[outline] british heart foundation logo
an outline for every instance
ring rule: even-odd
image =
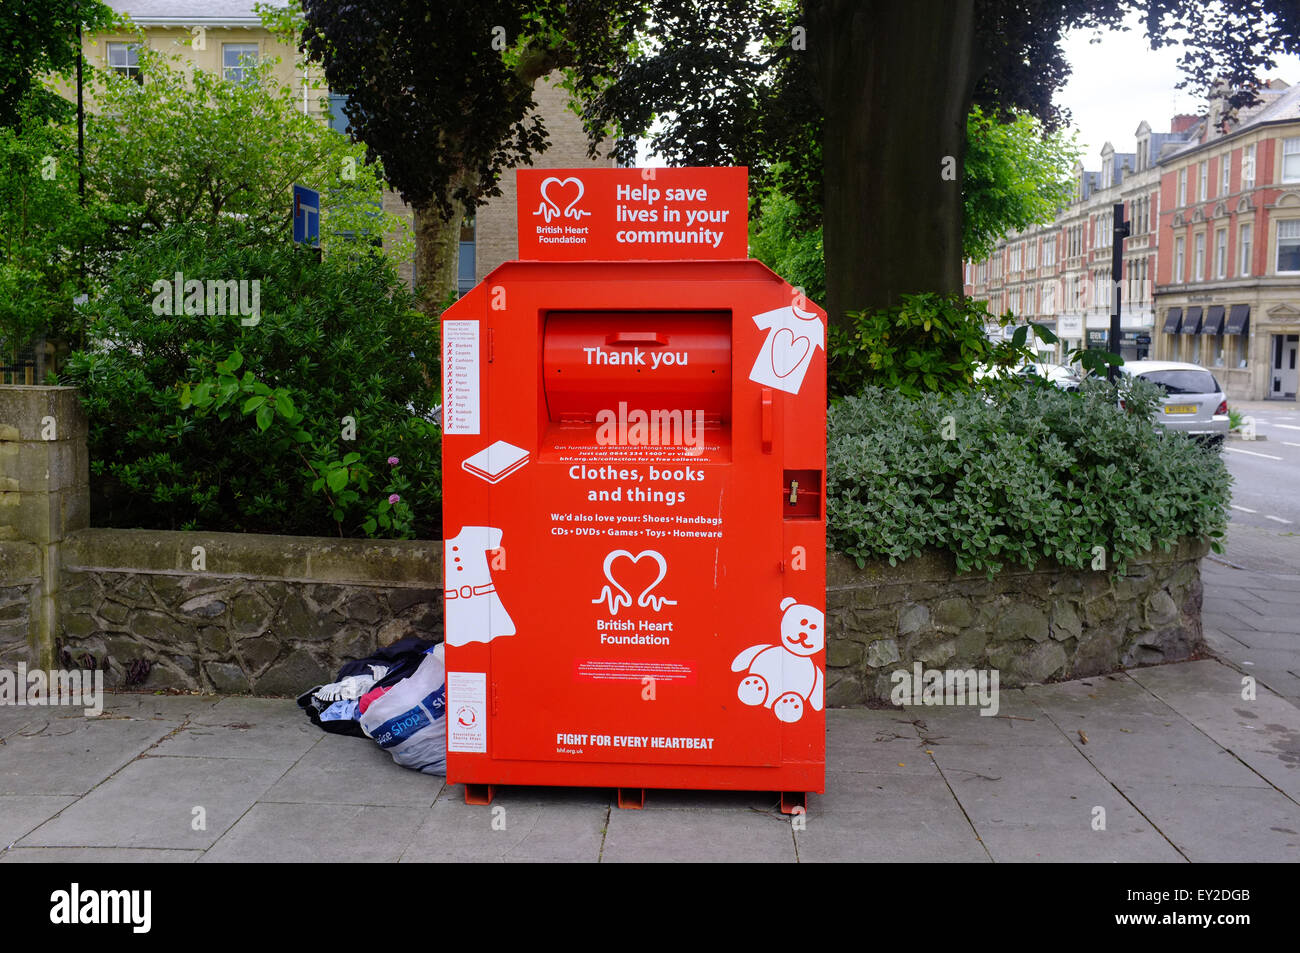
[[[590,601],[594,604],[607,603],[611,616],[616,616],[621,608],[630,608],[633,602],[628,582],[632,582],[631,588],[636,588],[637,583],[650,580],[640,591],[636,599],[636,605],[657,612],[665,605],[676,605],[677,601],[652,593],[667,575],[667,562],[660,552],[648,550],[633,555],[629,550],[613,550],[605,557],[602,568],[606,582],[599,596]],[[645,570],[637,566],[644,559],[648,561]],[[657,573],[651,580],[650,573],[656,569]]]
[[[548,224],[555,218],[570,218],[579,222],[583,216],[590,216],[591,212],[576,208],[585,193],[585,187],[579,177],[571,176],[562,180],[554,176],[549,176],[542,180],[540,187],[540,203],[533,215],[542,217],[544,223]]]

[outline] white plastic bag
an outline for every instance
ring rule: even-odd
[[[446,704],[444,648],[441,642],[429,652],[414,673],[370,704],[358,721],[365,734],[390,753],[398,764],[426,773],[444,775],[446,760]]]

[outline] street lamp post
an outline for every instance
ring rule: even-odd
[[[1123,273],[1123,240],[1130,235],[1130,222],[1123,218],[1124,208],[1123,203],[1114,203],[1113,209],[1112,271],[1112,303],[1108,351],[1118,356],[1121,352],[1121,285]],[[1118,366],[1110,365],[1108,369],[1108,379],[1113,382],[1118,374]]]

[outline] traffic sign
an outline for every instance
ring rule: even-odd
[[[320,213],[320,192],[295,184],[293,188],[293,241],[315,247],[319,247]]]

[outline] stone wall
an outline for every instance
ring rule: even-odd
[[[292,696],[334,677],[342,661],[363,657],[403,636],[442,637],[441,548],[437,542],[384,541],[137,530],[90,529],[71,534],[64,543],[59,621],[59,649],[77,665],[88,656],[107,669],[106,685]]]
[[[0,668],[12,669],[20,662],[30,661],[38,641],[39,618],[38,613],[41,602],[41,561],[39,548],[33,543],[0,540]]]
[[[1131,561],[1122,577],[1106,571],[1084,572],[1041,563],[1035,570],[1008,568],[990,580],[983,574],[957,574],[952,557],[936,553],[892,567],[885,561],[871,561],[863,570],[844,555],[829,553],[827,575],[827,695],[830,706],[889,699],[890,673],[920,662],[928,669],[998,669],[1001,687],[1094,675],[1123,667],[1184,659],[1202,650],[1200,559],[1208,552],[1208,544],[1187,539],[1168,553],[1158,552]]]
[[[63,547],[58,645],[76,664],[89,655],[108,670],[107,684],[290,696],[333,677],[342,661],[363,656],[406,635],[442,637],[441,551],[438,543],[93,529],[70,534]],[[1187,540],[1175,550],[1134,560],[1122,576],[1042,565],[1033,571],[1011,567],[990,580],[983,574],[958,574],[949,555],[934,554],[891,567],[883,560],[859,569],[847,556],[827,554],[827,698],[830,705],[851,705],[889,698],[891,673],[919,661],[927,668],[997,668],[1002,687],[1111,672],[1121,667],[1187,658],[1202,648],[1200,563],[1207,546]],[[0,637],[16,644],[18,592],[6,571],[0,594]],[[193,569],[195,545],[204,549],[205,569]]]

